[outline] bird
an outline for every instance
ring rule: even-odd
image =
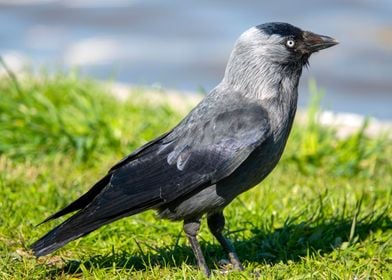
[[[87,192],[64,208],[45,219],[43,223],[73,212],[77,212],[44,235],[30,246],[34,255],[38,257],[49,254],[70,242],[116,220],[150,210],[155,210],[159,218],[175,221],[183,221],[183,229],[188,239],[200,270],[207,276],[211,274],[197,238],[200,227],[201,219],[206,216],[208,228],[227,254],[234,269],[239,270],[244,269],[232,244],[223,234],[225,223],[224,208],[239,195],[257,185],[274,169],[281,157],[291,130],[297,107],[298,85],[303,68],[308,66],[310,56],[314,53],[338,44],[332,37],[320,35],[283,22],[272,22],[254,26],[242,33],[237,40],[229,57],[223,78],[177,126],[132,152],[117,163],[96,183]]]

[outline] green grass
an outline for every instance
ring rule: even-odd
[[[13,279],[204,279],[197,269],[193,255],[182,232],[182,225],[156,219],[152,211],[118,221],[69,244],[50,256],[37,259],[29,254],[27,246],[60,221],[35,227],[39,222],[83,193],[119,159],[140,145],[169,129],[183,117],[167,104],[150,102],[147,93],[139,92],[123,103],[106,94],[99,83],[80,79],[76,73],[36,79],[28,78],[20,82],[19,87],[6,78],[0,79],[0,207],[0,279]],[[392,192],[392,147],[390,138],[384,136],[368,139],[361,130],[347,139],[338,139],[333,130],[320,127],[317,123],[317,97],[308,112],[309,121],[305,124],[296,124],[281,162],[269,177],[259,186],[243,194],[224,210],[227,220],[226,233],[233,242],[245,267],[245,272],[220,273],[215,264],[226,256],[209,233],[203,220],[200,238],[209,266],[214,269],[213,277],[219,279],[389,279],[392,274],[392,216],[391,212]],[[312,92],[319,91],[312,85]]]

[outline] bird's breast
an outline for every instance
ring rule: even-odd
[[[230,180],[234,179],[235,183],[233,184],[238,184],[238,192],[241,193],[251,188],[261,182],[275,167],[279,161],[282,155],[288,139],[292,126],[296,110],[296,98],[294,103],[288,102],[285,104],[270,104],[269,110],[270,126],[271,135],[259,146],[255,149],[247,159],[232,175]]]

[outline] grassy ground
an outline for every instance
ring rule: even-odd
[[[173,126],[183,116],[167,104],[150,102],[143,92],[134,94],[127,102],[119,102],[105,94],[97,82],[81,80],[74,74],[37,80],[26,79],[17,86],[6,78],[0,80],[0,210],[0,279],[130,279],[202,279],[203,275],[197,270],[193,255],[181,230],[182,224],[156,220],[152,211],[116,222],[68,245],[50,256],[37,259],[29,254],[27,246],[59,222],[56,221],[35,228],[36,224],[86,191],[110,166],[127,153]],[[309,108],[309,120],[307,124],[295,125],[283,158],[273,173],[259,186],[242,195],[226,208],[227,226],[226,233],[233,242],[246,271],[223,274],[216,268],[218,262],[226,256],[209,233],[203,220],[200,240],[210,267],[215,268],[213,277],[235,279],[389,279],[392,274],[392,216],[391,212],[392,174],[392,145],[386,136],[367,139],[361,131],[347,139],[336,139],[334,131],[317,126],[317,105]]]

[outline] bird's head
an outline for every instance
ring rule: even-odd
[[[258,57],[262,57],[270,62],[283,64],[300,62],[303,65],[308,63],[308,60],[311,54],[320,50],[331,47],[339,43],[336,40],[330,37],[316,34],[308,31],[304,31],[294,26],[287,23],[266,23],[249,29],[241,35],[237,42],[236,48],[243,51],[248,52],[256,58]]]
[[[336,40],[330,37],[316,34],[308,31],[304,31],[294,26],[287,23],[267,23],[250,28],[241,35],[237,41],[228,63],[225,74],[224,81],[229,84],[240,90],[248,89],[253,92],[266,86],[272,87],[278,84],[282,80],[282,76],[288,78],[292,81],[293,87],[296,87],[304,65],[307,65],[309,57],[314,53],[321,50],[339,44]]]

